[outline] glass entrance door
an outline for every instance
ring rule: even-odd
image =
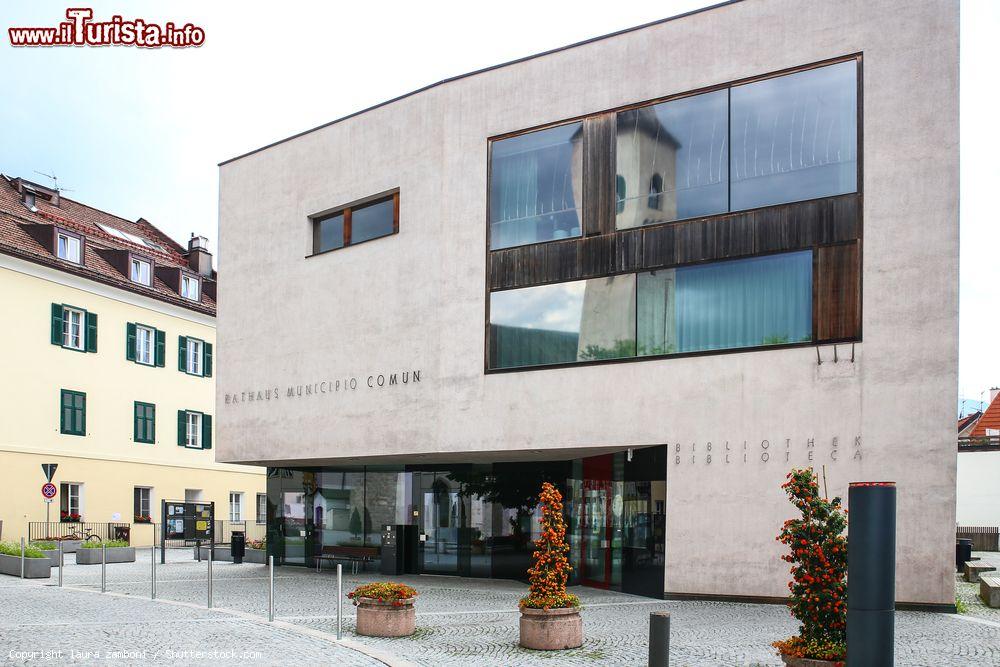
[[[460,485],[448,479],[447,473],[422,472],[414,474],[420,476],[419,493],[420,520],[419,525],[419,547],[422,553],[421,572],[431,574],[457,575],[461,574],[463,557],[467,561],[468,544],[462,544],[468,520],[466,504],[460,493]]]
[[[611,584],[611,548],[612,510],[611,506],[612,494],[610,481],[584,479],[582,515],[582,583],[591,586],[606,588]]]

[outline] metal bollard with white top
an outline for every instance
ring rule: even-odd
[[[213,577],[212,573],[213,565],[213,560],[210,553],[208,560],[208,578],[207,601],[207,607],[212,609],[213,603],[213,598],[212,600],[213,590]]]
[[[156,600],[156,555],[155,532],[154,530],[154,538],[153,543],[151,546],[151,599]]]
[[[338,563],[337,566],[337,630],[336,637],[338,641],[342,639],[342,606],[343,598],[342,575],[342,564]]]
[[[25,538],[22,536],[20,544],[20,553],[21,557],[20,568],[20,575],[23,580],[25,577]]]
[[[106,592],[106,564],[107,548],[106,543],[102,542],[101,581],[101,592],[104,593]]]
[[[58,547],[58,586],[61,587],[63,586],[63,570],[64,558],[63,543],[60,539]]]

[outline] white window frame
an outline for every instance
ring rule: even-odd
[[[229,494],[229,501],[230,507],[229,518],[230,522],[243,522],[243,503],[244,493],[231,491]]]
[[[83,513],[82,510],[83,484],[74,482],[60,482],[60,493],[62,493],[62,487],[66,485],[68,493],[64,494],[67,500],[66,506],[68,514],[77,514],[82,517]]]
[[[204,342],[198,339],[189,337],[186,340],[187,351],[186,354],[186,372],[190,374],[199,376],[203,375],[204,369]]]
[[[133,491],[140,490],[140,501],[139,514],[143,514],[152,517],[153,496],[152,493],[153,487],[141,486],[135,486]],[[143,494],[145,497],[146,511],[142,513],[143,505]],[[135,515],[135,508],[133,508],[133,512]]]
[[[202,412],[186,411],[186,446],[190,448],[202,449]]]
[[[61,259],[75,263],[80,264],[81,260],[82,243],[80,238],[74,235],[62,232],[56,232],[56,255]]]
[[[130,278],[134,283],[151,286],[152,281],[152,265],[149,261],[136,257],[131,257],[130,262]],[[145,274],[143,277],[143,269],[145,269]]]
[[[200,301],[200,278],[186,274],[181,275],[180,295],[184,298],[195,301]]]
[[[85,350],[86,326],[86,317],[84,311],[63,305],[62,321],[63,319],[62,346],[68,348],[81,351]],[[74,315],[76,319],[76,330],[74,333]]]
[[[153,328],[137,324],[135,328],[136,332],[135,339],[135,361],[140,364],[151,365],[155,365],[155,338],[156,330]],[[144,334],[146,339],[143,340]]]
[[[256,524],[266,524],[266,501],[267,497],[266,493],[256,493]]]

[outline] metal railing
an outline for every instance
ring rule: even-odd
[[[131,528],[131,524],[122,522],[97,523],[93,522],[28,522],[28,541],[60,540],[73,539],[99,541],[118,539],[127,539]],[[124,533],[125,537],[121,537]]]
[[[958,452],[964,452],[989,451],[1000,451],[1000,436],[992,435],[987,436],[969,437],[958,437]]]

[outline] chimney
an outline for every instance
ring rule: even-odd
[[[206,237],[192,234],[191,238],[188,245],[188,262],[192,270],[203,276],[210,277],[212,273],[212,255],[207,249],[208,242]]]
[[[992,403],[997,397],[999,393],[1000,395],[1000,388],[996,387],[991,387],[990,390],[990,402],[992,405]]]

